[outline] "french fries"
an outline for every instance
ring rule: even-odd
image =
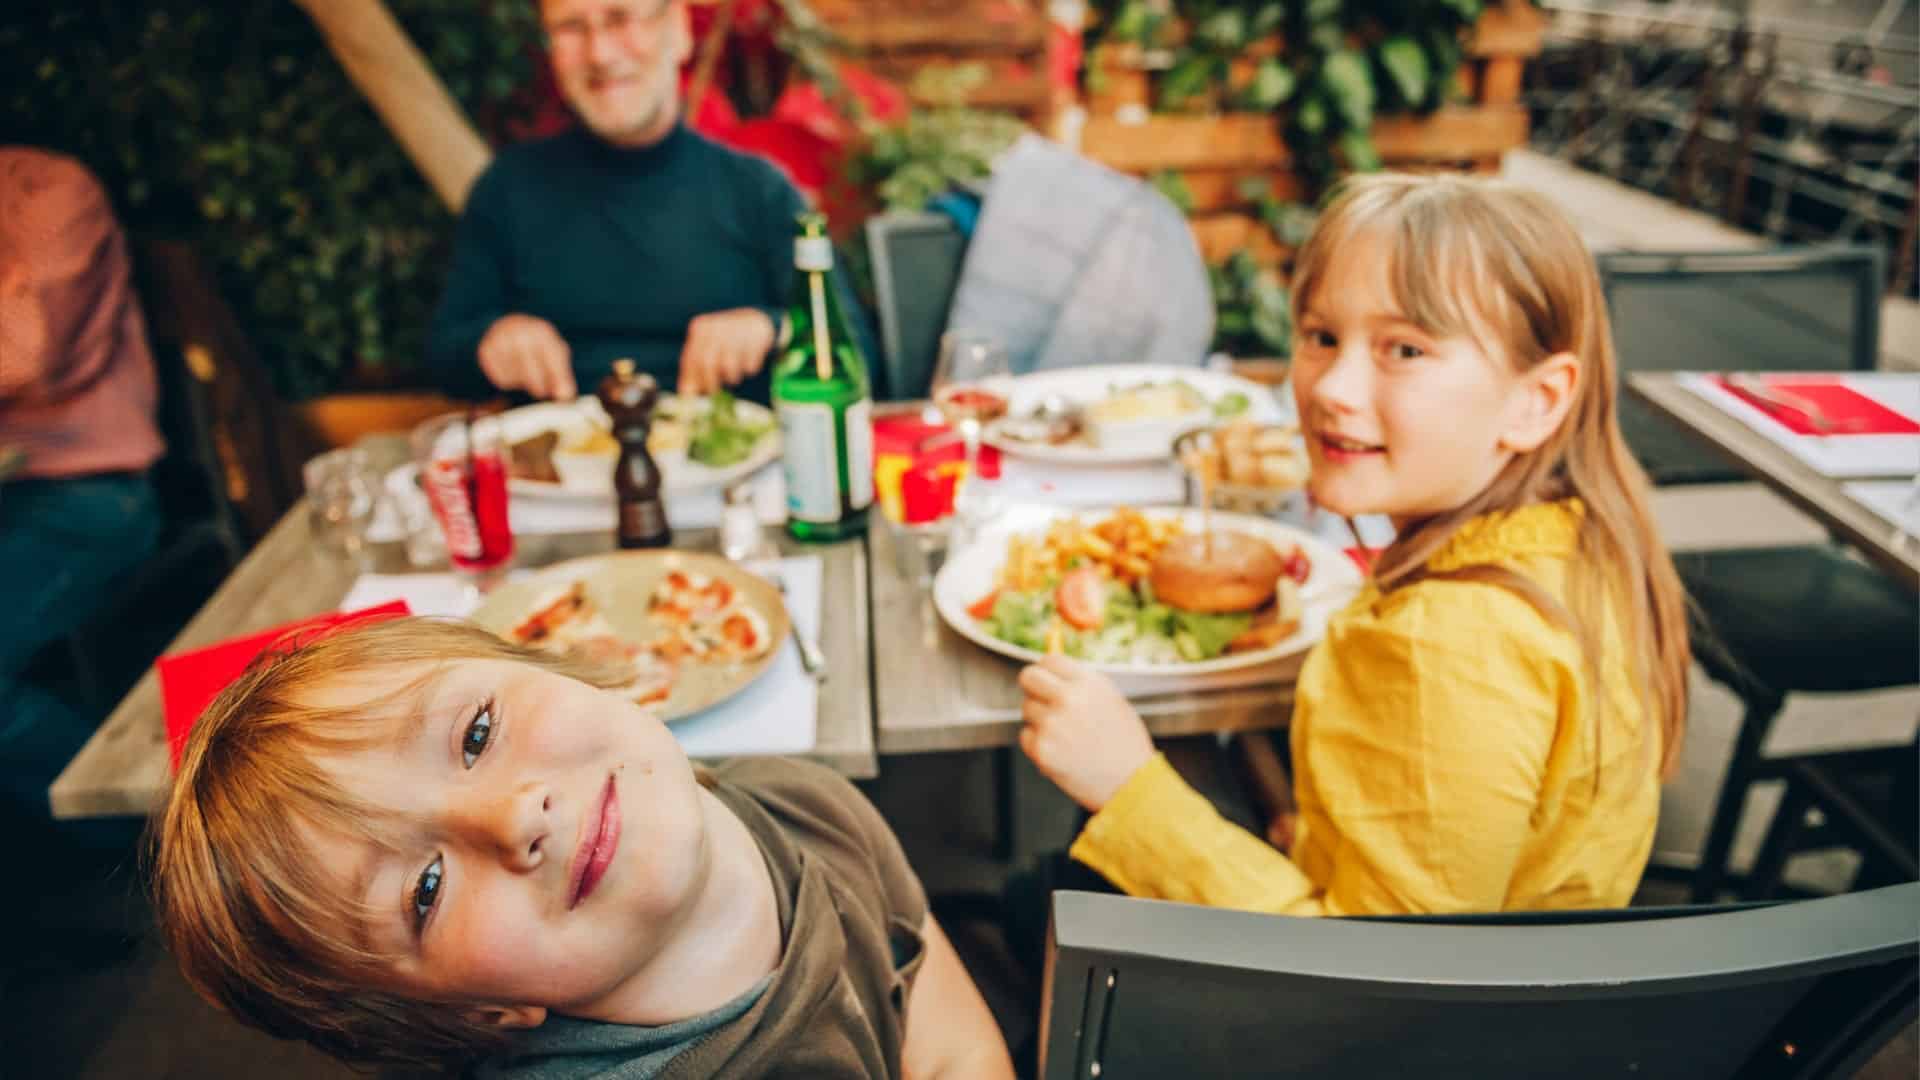
[[[1111,579],[1130,585],[1149,573],[1152,562],[1168,541],[1182,532],[1180,521],[1170,518],[1152,518],[1132,508],[1122,508],[1091,526],[1074,516],[1054,520],[1040,539],[1019,535],[1009,538],[1006,558],[998,574],[999,587],[1020,591],[1030,591],[1046,587],[1077,563],[1098,567]]]

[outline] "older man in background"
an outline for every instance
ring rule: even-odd
[[[665,386],[696,394],[731,386],[764,401],[767,360],[776,340],[792,276],[792,237],[802,198],[774,165],[727,149],[681,124],[679,72],[693,45],[684,0],[541,0],[541,16],[560,93],[581,123],[577,130],[505,148],[476,183],[463,213],[451,274],[430,335],[430,361],[447,391],[474,398],[506,390],[562,401],[591,390],[617,357],[630,357]]]
[[[162,519],[147,471],[164,450],[155,422],[157,387],[143,316],[132,286],[128,246],[101,185],[71,158],[22,147],[0,147],[0,453],[8,476],[0,486],[0,819],[47,817],[47,788],[100,719],[83,715],[72,703],[24,677],[30,658],[100,610],[119,581],[154,549]]]

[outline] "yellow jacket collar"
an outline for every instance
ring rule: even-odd
[[[1578,530],[1584,510],[1580,500],[1570,498],[1553,502],[1533,504],[1510,511],[1500,511],[1478,516],[1462,524],[1428,560],[1426,565],[1431,571],[1442,572],[1466,566],[1505,562],[1517,555],[1571,556],[1577,546]]]

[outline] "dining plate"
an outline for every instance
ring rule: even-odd
[[[1020,376],[1009,381],[1007,418],[1029,416],[1044,402],[1055,398],[1084,409],[1119,390],[1143,385],[1183,381],[1213,404],[1235,394],[1244,395],[1248,407],[1237,415],[1266,423],[1284,423],[1286,416],[1271,388],[1234,375],[1197,368],[1162,365],[1104,365],[1055,370]],[[1052,464],[1093,466],[1144,463],[1169,459],[1174,431],[1150,445],[1129,445],[1102,448],[1087,441],[1085,435],[1057,444],[1014,438],[1005,420],[987,424],[982,439],[1002,452]],[[1197,426],[1210,422],[1204,418]]]
[[[1359,568],[1344,552],[1300,529],[1261,517],[1215,512],[1210,516],[1214,529],[1242,532],[1264,539],[1283,551],[1295,545],[1304,551],[1312,566],[1301,591],[1304,613],[1300,627],[1292,635],[1268,648],[1220,656],[1200,662],[1167,663],[1083,661],[1091,668],[1130,679],[1206,675],[1256,666],[1301,652],[1320,640],[1329,617],[1350,600],[1364,582]],[[1082,510],[1027,505],[1011,509],[980,532],[978,536],[950,554],[932,584],[937,612],[956,632],[984,648],[1021,661],[1038,662],[1044,654],[995,637],[966,610],[997,586],[997,575],[1006,558],[1008,538],[1018,533],[1039,539],[1053,520],[1074,515],[1090,525],[1112,515],[1117,508]],[[1206,518],[1199,509],[1155,508],[1138,511],[1150,518],[1177,518],[1187,532],[1200,533]]]
[[[662,475],[663,490],[668,493],[729,487],[779,458],[782,448],[781,434],[770,409],[738,398],[734,406],[744,421],[766,425],[767,429],[744,459],[729,465],[713,466],[692,460],[684,448],[654,451],[653,455]],[[571,402],[543,402],[508,410],[500,415],[507,443],[519,443],[550,431],[559,434],[560,446],[596,427],[605,432],[611,424],[597,398],[583,397]],[[566,472],[561,482],[548,482],[521,476],[510,476],[509,487],[514,495],[571,499],[610,497],[615,453],[607,453],[605,470],[585,469]],[[655,417],[675,408],[680,399],[665,394]]]
[[[589,599],[621,639],[640,645],[666,634],[671,627],[648,614],[655,588],[673,570],[726,582],[738,592],[739,602],[761,616],[771,643],[759,656],[746,661],[709,663],[682,662],[668,697],[657,709],[664,721],[685,718],[729,699],[767,671],[791,634],[790,617],[775,585],[719,556],[695,552],[673,551],[615,552],[575,559],[553,565],[500,586],[488,594],[471,616],[476,623],[503,636],[530,614],[533,608],[576,582],[583,583]]]

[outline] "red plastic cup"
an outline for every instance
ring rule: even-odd
[[[443,533],[451,565],[484,592],[503,577],[514,555],[514,540],[509,517],[509,501],[504,434],[498,418],[451,414],[431,419],[414,428],[412,440],[423,489]]]

